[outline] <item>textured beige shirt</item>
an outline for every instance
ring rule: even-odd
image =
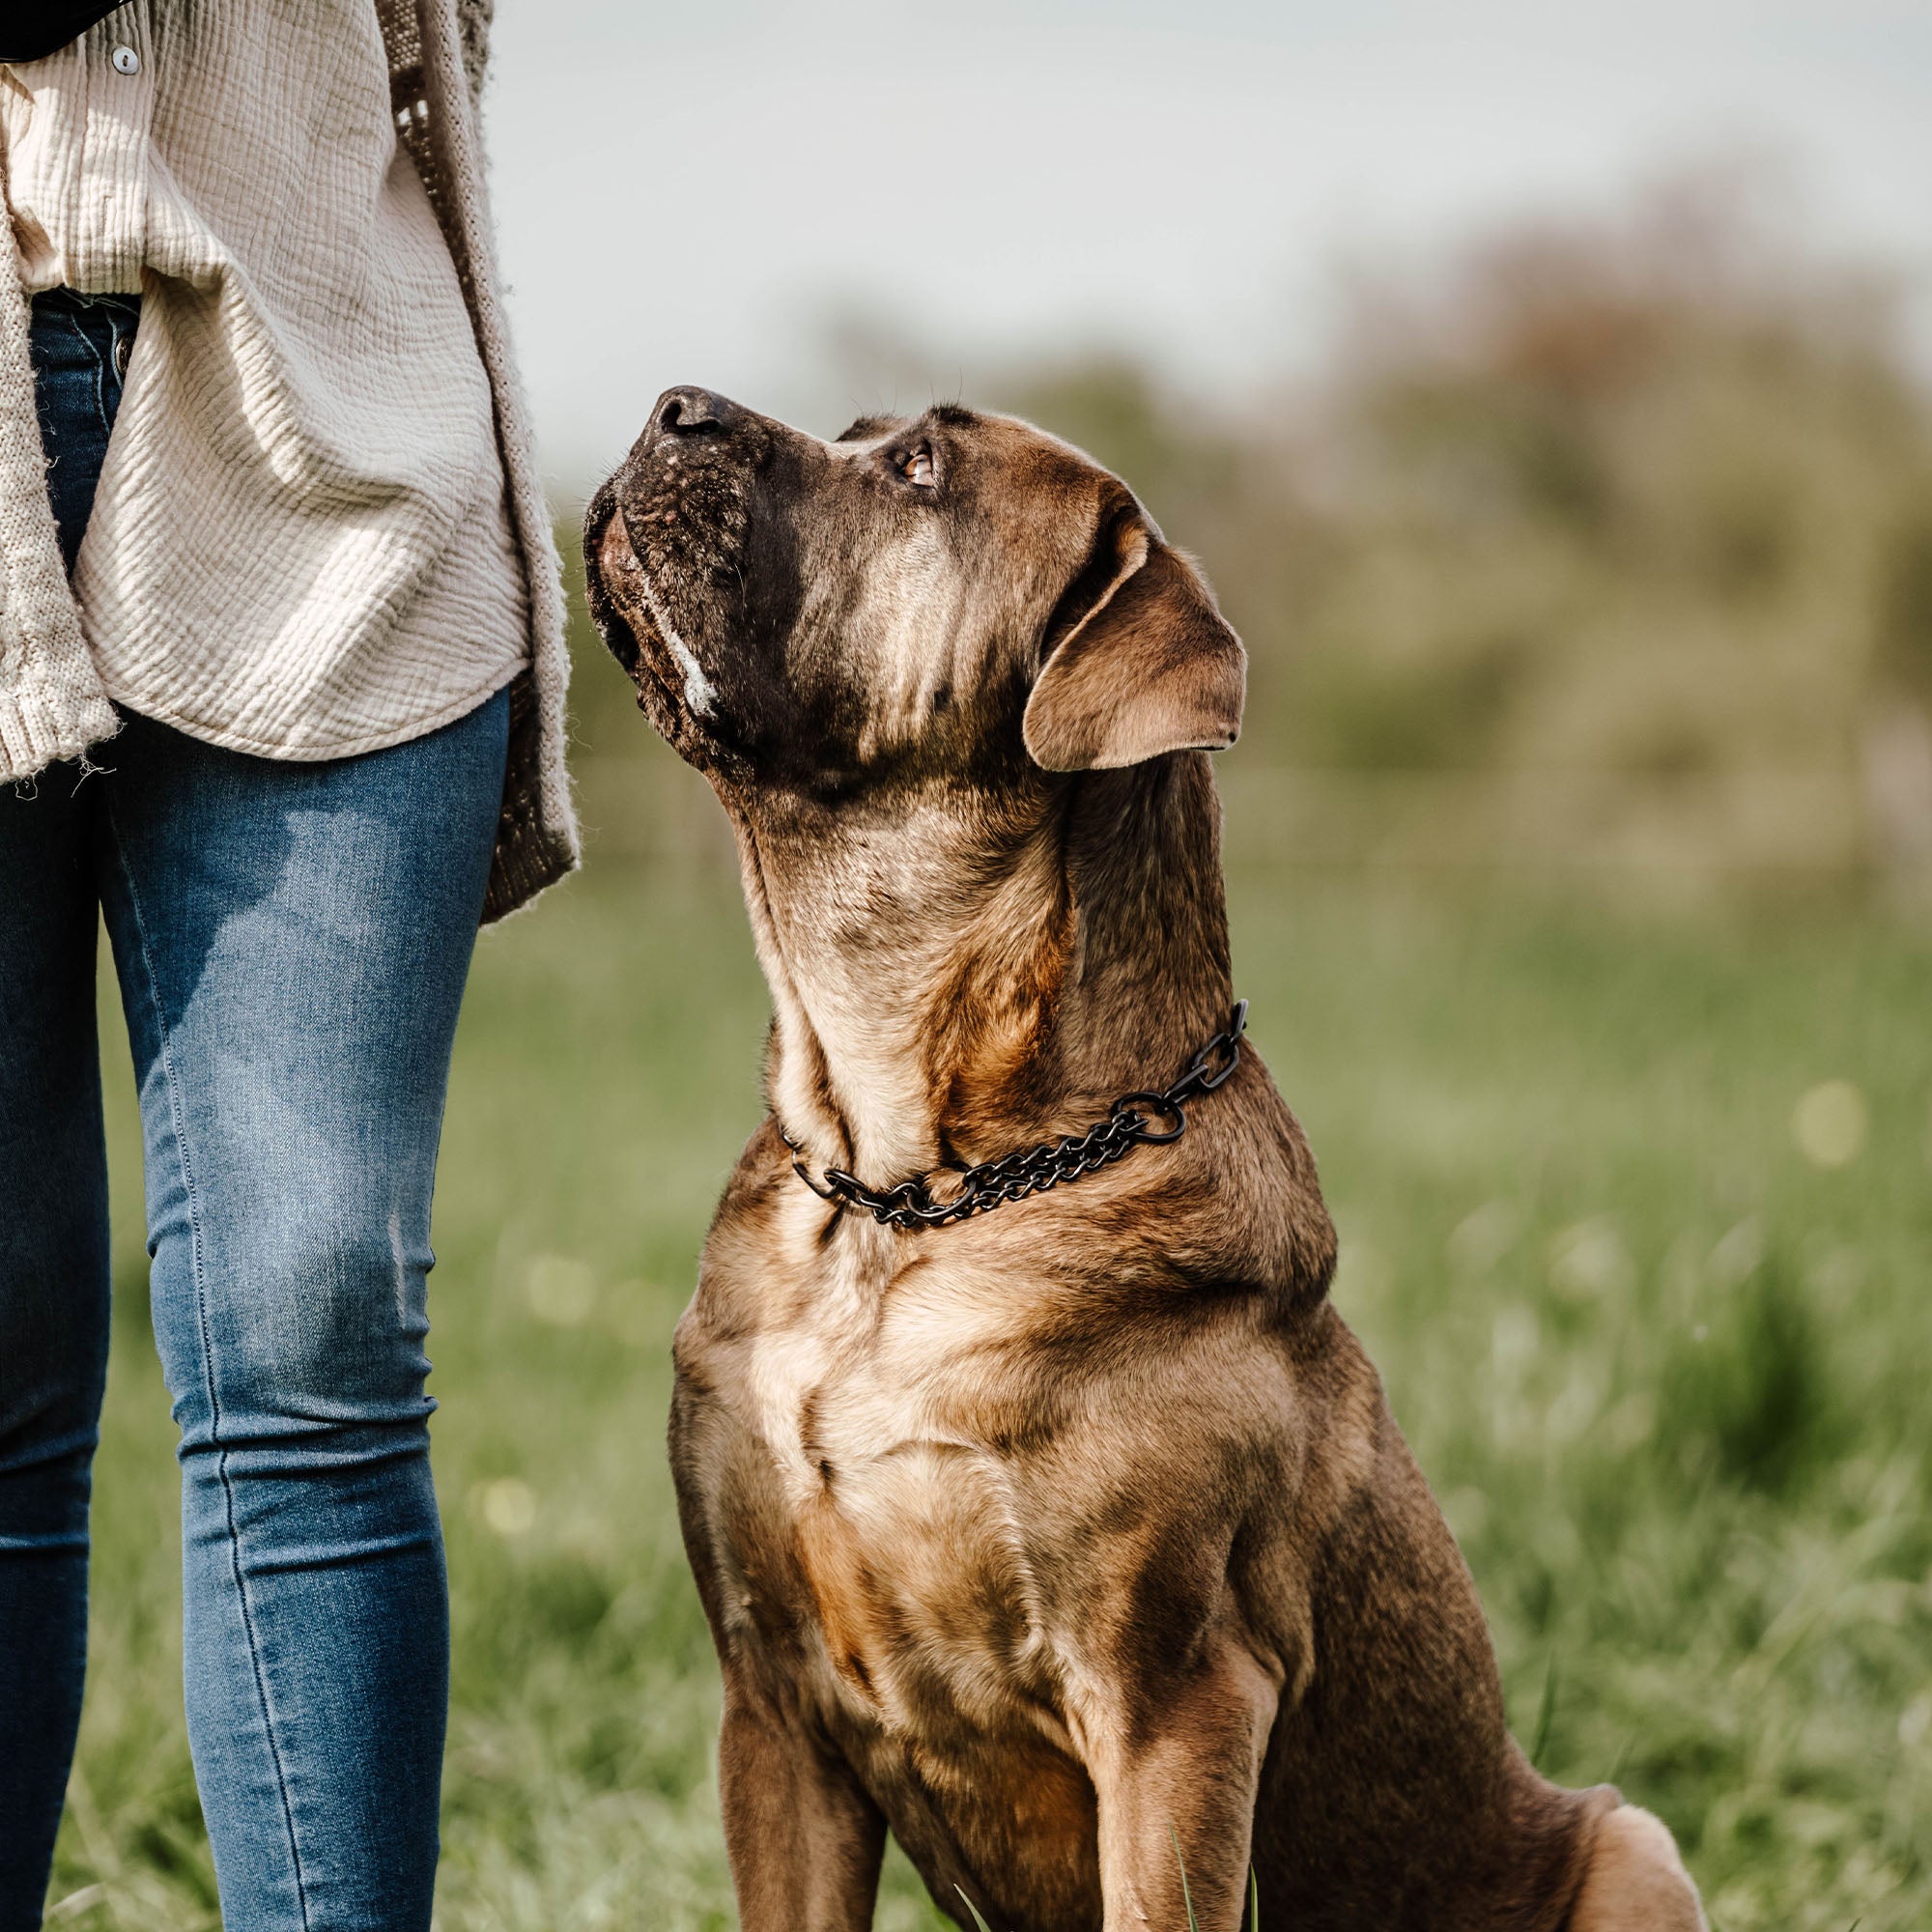
[[[143,310],[119,414],[73,583],[83,633],[105,694],[123,706],[231,750],[308,760],[358,753],[412,738],[462,715],[512,679],[532,655],[528,579],[508,514],[491,384],[449,244],[391,107],[391,63],[374,0],[129,0],[67,49],[0,71],[7,201],[24,287],[142,293]]]

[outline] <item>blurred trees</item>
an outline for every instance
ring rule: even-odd
[[[1211,418],[1137,367],[1105,361],[1015,375],[1006,400],[1120,468],[1174,537],[1199,552],[1254,658],[1249,748],[1302,777],[1272,785],[1273,802],[1340,858],[1619,860],[1697,867],[1932,864],[1932,411],[1897,348],[1886,287],[1785,243],[1768,189],[1720,177],[1678,184],[1609,220],[1530,225],[1484,241],[1434,274],[1356,284],[1337,350],[1314,392],[1281,396],[1232,420]]]
[[[1614,868],[1705,881],[1722,872],[1872,870],[1932,883],[1932,407],[1899,349],[1891,292],[1881,278],[1805,249],[1773,180],[1707,174],[1640,197],[1616,215],[1522,225],[1483,240],[1432,270],[1354,279],[1333,350],[1318,377],[1230,408],[1202,403],[1174,376],[1113,355],[1008,367],[963,400],[1030,416],[1122,473],[1173,539],[1199,555],[1252,655],[1250,710],[1241,753],[1224,762],[1232,855],[1288,862]],[[861,393],[895,369],[901,397],[927,393],[923,357],[867,341]]]

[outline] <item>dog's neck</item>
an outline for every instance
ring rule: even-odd
[[[773,1107],[815,1167],[845,1166],[872,1185],[987,1158],[1093,1122],[1122,1092],[1166,1085],[1228,1017],[1232,1001],[1214,790],[1206,756],[1188,753],[1122,771],[1028,782],[1003,801],[962,815],[956,789],[915,801],[887,824],[854,811],[768,798],[733,808],[753,930],[776,1008],[768,1091]]]

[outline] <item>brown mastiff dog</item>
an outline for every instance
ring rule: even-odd
[[[1373,1366],[1326,1298],[1336,1246],[1306,1141],[1256,1055],[1237,1044],[1208,752],[1235,742],[1245,657],[1202,580],[1111,474],[1028,424],[945,406],[819,440],[698,389],[675,388],[588,514],[591,607],[656,727],[710,780],[735,827],[753,926],[774,1003],[766,1118],[730,1179],[677,1340],[671,1449],[686,1542],[723,1666],[722,1802],[742,1922],[752,1932],[856,1932],[869,1923],[888,1827],[950,1914],[1008,1932],[1233,1932],[1255,1887],[1271,1927],[1385,1932],[1688,1932],[1704,1921],[1668,1832],[1607,1787],[1572,1793],[1540,1778],[1507,1734],[1494,1661],[1472,1581],[1391,1416]]]

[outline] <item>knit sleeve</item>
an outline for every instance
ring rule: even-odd
[[[472,109],[478,104],[488,66],[490,38],[496,0],[459,0],[458,20],[462,56]]]
[[[5,154],[0,150],[0,784],[26,780],[56,759],[77,757],[120,726],[88,647],[64,568],[47,491],[46,462],[37,412],[29,332],[29,312],[7,208]]]

